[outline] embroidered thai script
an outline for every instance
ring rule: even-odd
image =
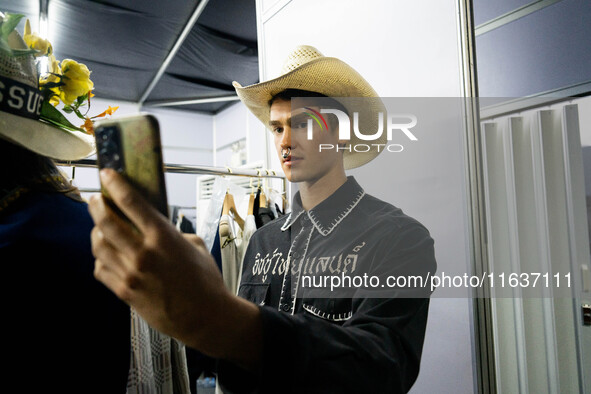
[[[353,247],[349,253],[345,252],[334,256],[329,256],[296,258],[292,258],[291,271],[292,275],[301,274],[310,275],[322,273],[339,274],[352,274],[358,269],[359,253],[367,243],[363,242]],[[264,276],[265,281],[268,274],[283,276],[288,266],[288,260],[286,256],[276,248],[272,253],[268,253],[263,256],[260,252],[256,254],[254,263],[252,266],[252,273],[253,277]]]
[[[252,272],[253,276],[262,275],[267,275],[270,269],[272,275],[278,274],[281,275],[285,272],[287,261],[283,256],[283,253],[278,251],[278,247],[271,253],[267,253],[263,258],[260,253],[257,253],[255,257],[255,262],[252,268]]]

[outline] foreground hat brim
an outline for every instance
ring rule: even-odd
[[[322,57],[306,63],[293,70],[274,79],[257,84],[243,87],[237,82],[232,82],[237,94],[241,100],[249,109],[265,126],[269,128],[269,100],[278,93],[287,89],[297,89],[317,92],[340,101],[350,113],[359,112],[359,129],[375,132],[378,126],[378,112],[386,113],[385,106],[369,83],[356,71],[347,64],[337,58],[327,57]],[[344,151],[344,163],[345,169],[355,168],[365,164],[375,158],[382,151],[377,147],[370,144],[383,144],[387,142],[386,133],[382,133],[381,137],[368,144],[370,150],[366,152]],[[354,146],[359,143],[366,143],[352,134],[350,144]],[[339,100],[339,98],[368,98],[361,100]]]
[[[79,160],[87,157],[95,153],[95,146],[94,137],[85,133],[60,129],[49,124],[15,115],[3,111],[0,120],[0,137],[41,155],[60,160]]]

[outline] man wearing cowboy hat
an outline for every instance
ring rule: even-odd
[[[386,278],[411,275],[423,277],[435,271],[433,241],[424,227],[397,208],[366,194],[354,178],[346,176],[345,170],[365,164],[379,154],[378,146],[362,154],[348,148],[358,140],[342,140],[334,118],[312,125],[312,133],[308,133],[307,113],[321,114],[327,108],[347,113],[359,111],[359,123],[368,131],[378,127],[377,113],[385,110],[375,91],[358,73],[341,60],[323,56],[314,48],[302,45],[291,54],[280,77],[247,87],[233,83],[241,100],[272,132],[277,152],[287,178],[298,185],[299,191],[294,198],[291,213],[262,227],[252,237],[244,258],[239,297],[228,292],[211,257],[201,241],[195,237],[190,244],[113,171],[101,172],[102,181],[119,207],[136,225],[140,232],[135,232],[98,197],[91,202],[91,212],[97,224],[92,237],[96,261],[95,276],[137,310],[154,327],[219,360],[218,377],[225,392],[407,392],[418,374],[429,304],[428,293],[412,288],[389,289],[365,285],[341,290],[311,285],[317,279],[374,277],[385,282]],[[333,96],[363,98],[359,107]],[[319,144],[336,146],[340,148],[322,152]]]

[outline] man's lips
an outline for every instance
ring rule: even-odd
[[[296,162],[302,159],[303,158],[292,156],[291,155],[284,159],[283,158],[283,162],[287,164],[292,164],[290,163]]]

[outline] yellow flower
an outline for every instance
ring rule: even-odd
[[[49,102],[49,103],[55,107],[56,106],[59,104],[59,97],[58,95],[54,95],[50,97]]]
[[[61,74],[61,69],[58,61],[53,54],[51,54],[48,56],[49,64],[49,72],[52,73],[57,74]]]
[[[82,64],[70,59],[66,59],[61,62],[61,68],[63,75],[61,81],[65,84],[59,87],[61,100],[67,105],[71,105],[78,97],[87,93],[94,88],[93,82],[90,79],[90,72],[86,65]]]
[[[27,19],[23,38],[25,42],[29,48],[34,49],[38,51],[34,56],[38,57],[44,56],[52,53],[52,47],[50,42],[40,37],[35,33],[31,33],[31,29],[29,20]]]
[[[61,69],[58,62],[53,54],[48,55],[49,67],[48,74],[43,75],[39,80],[39,85],[41,89],[48,83],[56,83],[60,82]],[[59,103],[59,98],[60,92],[59,87],[54,87],[49,89],[55,94],[50,97],[49,101],[53,106],[57,106]]]

